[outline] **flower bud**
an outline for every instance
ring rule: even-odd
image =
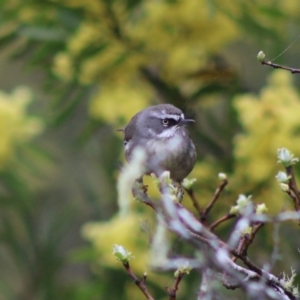
[[[289,191],[289,185],[284,183],[280,183],[279,185],[282,191],[287,192]]]
[[[188,261],[186,261],[182,266],[178,267],[179,268],[175,271],[174,276],[177,278],[180,274],[184,274],[188,275],[189,273],[192,269],[192,267],[190,266]]]
[[[285,172],[279,171],[275,177],[278,182],[281,183],[288,183],[290,178],[290,176],[288,176]]]
[[[264,61],[265,57],[265,55],[263,51],[260,51],[257,56],[257,60],[261,63]]]
[[[231,208],[229,212],[231,214],[236,214],[240,213],[241,214],[245,213],[245,212],[251,203],[251,199],[252,197],[251,195],[247,196],[240,194],[237,200],[237,205],[232,207]]]
[[[226,180],[227,179],[227,175],[224,173],[219,173],[218,176],[218,178],[222,180]]]
[[[288,149],[284,148],[281,148],[277,150],[277,152],[278,162],[283,164],[285,166],[283,167],[288,167],[294,164],[300,160],[298,158],[294,158],[294,156]]]
[[[191,189],[192,186],[196,181],[198,179],[192,178],[191,179],[185,178],[182,183],[182,186],[186,189],[188,190]]]
[[[115,244],[113,247],[113,255],[119,260],[123,263],[128,263],[131,258],[134,258],[134,255],[133,257],[131,252],[130,252],[122,246],[120,245]]]
[[[251,226],[246,226],[246,227],[242,229],[240,233],[242,237],[243,236],[246,236],[251,234],[253,229]]]
[[[266,203],[261,203],[263,204],[258,204],[256,207],[256,214],[262,214],[267,212],[268,210],[265,204]]]

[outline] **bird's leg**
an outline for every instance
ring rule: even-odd
[[[136,179],[133,185],[132,190],[133,195],[136,200],[140,201],[145,204],[151,207],[156,211],[157,211],[157,207],[155,203],[151,200],[147,194],[148,186],[143,184],[143,178],[141,177],[137,179]]]
[[[175,196],[177,201],[182,202],[184,193],[183,186],[182,188],[181,182],[175,180],[171,178],[170,177],[170,172],[168,171],[166,171],[162,173],[159,178],[160,180],[159,185],[159,189],[162,195],[166,187],[168,189],[169,193]]]
[[[183,201],[184,191],[183,186],[182,188],[181,182],[174,181],[173,184],[176,191],[175,193],[177,198],[180,203]]]
[[[137,178],[134,183],[132,189],[132,193],[135,198],[142,192],[142,193],[147,194],[148,188],[148,186],[143,184],[143,176],[142,176],[138,178]]]

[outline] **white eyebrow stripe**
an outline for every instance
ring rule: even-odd
[[[162,119],[174,119],[175,121],[179,121],[180,119],[184,119],[184,114],[179,115],[173,114],[164,114],[166,113],[161,114],[154,112],[152,113],[151,114],[151,115],[157,118]]]
[[[178,121],[181,117],[182,116],[171,114],[166,114],[162,117],[164,118],[177,120],[175,121]]]

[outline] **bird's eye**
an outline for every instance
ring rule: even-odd
[[[163,125],[165,126],[169,124],[169,120],[167,119],[163,119],[162,122]]]

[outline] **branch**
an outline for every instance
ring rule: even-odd
[[[266,61],[265,58],[265,54],[261,51],[260,51],[257,56],[258,61],[263,65],[265,65],[271,67],[275,69],[281,69],[289,71],[293,74],[298,73],[300,73],[300,69],[292,68],[284,66],[277,64],[274,63],[270,61]]]
[[[221,270],[225,276],[228,276],[233,279],[232,283],[227,282],[226,278],[222,281],[226,287],[231,289],[240,287],[247,293],[253,293],[254,286],[261,293],[267,297],[271,293],[277,293],[278,299],[296,299],[296,292],[286,285],[286,280],[277,277],[252,262],[247,255],[247,251],[261,227],[267,222],[280,222],[300,216],[300,212],[281,213],[274,217],[254,214],[252,210],[244,217],[244,221],[252,227],[252,231],[241,238],[238,249],[232,249],[231,243],[224,243],[218,236],[212,232],[213,228],[235,216],[234,214],[228,214],[215,221],[209,228],[204,224],[176,200],[176,195],[171,185],[162,180],[161,182],[161,205],[154,204],[147,194],[147,192],[142,184],[138,184],[134,187],[141,190],[136,195],[141,200],[155,209],[158,214],[159,219],[163,220],[164,228],[168,228],[176,234],[182,239],[194,246],[203,256],[204,265],[195,267],[204,271],[209,268]],[[147,299],[153,300],[154,299],[149,292],[145,284],[146,278],[146,273],[142,280],[138,279],[131,270],[128,263],[123,263],[126,270],[143,293]],[[211,200],[201,214],[208,215],[211,209],[217,200],[227,184],[227,180],[223,180]],[[179,273],[175,280],[172,288],[166,288],[170,300],[176,300],[179,285],[184,274]],[[288,169],[290,179],[290,190],[295,194],[299,193],[293,173],[292,167]],[[168,256],[169,254],[167,250],[163,260],[159,260],[160,267],[171,266]],[[236,263],[237,258],[244,263],[243,267]],[[233,261],[229,256],[234,255]],[[161,234],[161,241],[165,236]],[[239,240],[239,235],[236,235],[236,239]],[[187,258],[188,263],[192,260]],[[194,198],[193,192],[190,191]]]
[[[228,214],[226,215],[225,215],[220,218],[214,222],[209,226],[209,229],[212,231],[219,225],[224,222],[233,218],[237,216],[234,214]]]
[[[210,211],[217,200],[218,200],[219,196],[224,189],[228,183],[228,181],[227,179],[223,179],[218,188],[216,190],[211,200],[204,210],[201,215],[201,221],[204,222],[206,221],[209,211]]]
[[[297,69],[288,67],[273,63],[270,61],[265,61],[261,62],[262,65],[266,65],[272,67],[276,69],[282,69],[290,71],[292,74],[299,73],[300,73],[300,69]]]
[[[140,181],[136,180],[132,188],[132,192],[135,199],[140,201],[145,204],[151,207],[154,211],[158,212],[158,209],[155,204],[150,198],[147,193],[147,186],[143,185],[144,184]]]
[[[202,212],[202,210],[195,195],[194,191],[191,187],[190,189],[185,189],[185,190],[189,196],[191,200],[193,205],[197,212],[199,216],[199,218],[201,218]]]
[[[288,184],[290,189],[294,194],[296,198],[296,199],[290,195],[292,198],[294,202],[295,210],[298,211],[299,211],[300,197],[300,193],[298,188],[297,185],[295,178],[294,172],[292,166],[288,166],[287,168],[286,166],[286,171],[288,176],[290,176],[290,178]]]
[[[247,251],[249,247],[252,243],[257,233],[262,227],[263,225],[264,227],[264,223],[257,223],[259,224],[255,224],[249,238],[246,240],[246,244],[245,245],[242,253],[243,255],[247,255]]]
[[[205,239],[206,244],[210,247],[211,251],[205,252],[205,258],[213,265],[224,271],[237,280],[237,283],[241,284],[243,289],[249,289],[246,282],[250,280],[259,280],[261,283],[266,282],[261,288],[261,292],[266,293],[269,289],[281,296],[281,299],[296,299],[296,296],[289,290],[285,286],[285,282],[272,274],[260,268],[250,261],[248,257],[242,255],[235,250],[230,248],[227,244],[219,239],[216,235],[211,232],[181,205],[170,200],[170,199],[166,193],[162,199],[165,211],[170,219],[168,223],[170,229],[182,238],[199,249],[203,249],[201,243],[201,239]],[[241,259],[249,269],[239,266],[229,258],[229,252]],[[195,239],[195,235],[192,234],[191,231],[196,232],[204,238],[199,239]],[[241,279],[237,273],[245,275],[246,279]]]
[[[221,193],[224,189],[228,183],[228,179],[224,179],[216,190],[212,198],[208,204],[205,208],[206,209],[201,209],[201,208],[197,199],[192,188],[188,189],[185,189],[185,190],[189,196],[199,216],[200,221],[204,223],[207,219],[209,213],[215,203],[218,199]]]
[[[250,245],[253,241],[256,235],[259,230],[264,224],[265,223],[259,223],[255,225],[254,224],[251,234],[247,235],[244,235],[240,240],[237,251],[240,255],[241,253],[241,257],[247,257],[247,251]],[[231,260],[236,261],[237,257],[238,256],[234,256]]]
[[[289,190],[286,191],[287,195],[293,200],[294,207],[296,212],[297,210],[297,212],[299,211],[299,207],[297,199],[293,192],[289,189]]]
[[[186,273],[183,273],[179,271],[177,276],[176,277],[174,281],[173,288],[171,289],[167,287],[166,288],[167,291],[169,296],[169,300],[174,300],[178,299],[176,297],[176,293],[178,289],[179,285],[181,281],[181,280],[185,274]]]
[[[224,287],[228,288],[226,289],[234,290],[241,287],[242,286],[238,283],[230,283],[227,279],[227,275],[225,271],[223,271],[222,282]]]
[[[135,275],[130,267],[129,263],[127,262],[125,263],[123,263],[123,265],[125,268],[129,276],[133,279],[135,283],[139,288],[145,296],[147,299],[151,300],[155,300],[151,294],[150,293],[146,285],[146,283],[147,273],[144,273],[142,279],[140,279]]]

